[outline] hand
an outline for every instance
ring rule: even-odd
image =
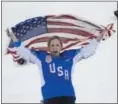
[[[5,30],[7,34],[8,37],[10,38],[11,37],[10,34],[8,27],[7,30]]]
[[[25,61],[22,57],[21,59],[17,60],[17,63],[20,65],[22,65],[26,63],[26,59]]]
[[[99,43],[103,38],[103,34],[99,36],[95,39],[98,41]]]
[[[13,42],[17,42],[18,40],[12,31],[13,30],[11,30],[7,28],[6,32],[8,37],[10,37],[11,38]]]

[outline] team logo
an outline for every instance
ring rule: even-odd
[[[53,60],[52,59],[50,55],[47,55],[46,58],[45,62],[46,61],[48,63],[49,63]]]

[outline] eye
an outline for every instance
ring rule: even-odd
[[[55,45],[59,47],[59,44]]]
[[[52,44],[51,47],[54,47],[54,44]]]

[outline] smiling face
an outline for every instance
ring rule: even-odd
[[[50,38],[48,42],[48,48],[50,53],[55,56],[59,56],[60,54],[60,52],[62,48],[62,43],[59,37],[55,36],[51,38]]]

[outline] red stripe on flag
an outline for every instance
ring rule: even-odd
[[[47,15],[46,18],[52,18],[56,16],[57,15]]]
[[[71,23],[62,22],[56,21],[49,21],[48,19],[47,24],[50,25],[55,25],[68,26],[74,26],[84,28],[84,27],[77,25],[75,25]]]
[[[10,50],[8,48],[8,53],[15,54],[16,54],[16,51]]]
[[[76,41],[78,42],[72,43],[69,45],[63,48],[62,47],[62,51],[75,45],[79,43],[81,41]]]
[[[75,34],[81,36],[79,35],[87,37],[89,36],[90,37],[95,37],[93,38],[97,37],[93,35],[95,34],[88,33],[88,32],[77,29],[73,29],[61,28],[48,28],[48,32],[51,33],[66,33]]]

